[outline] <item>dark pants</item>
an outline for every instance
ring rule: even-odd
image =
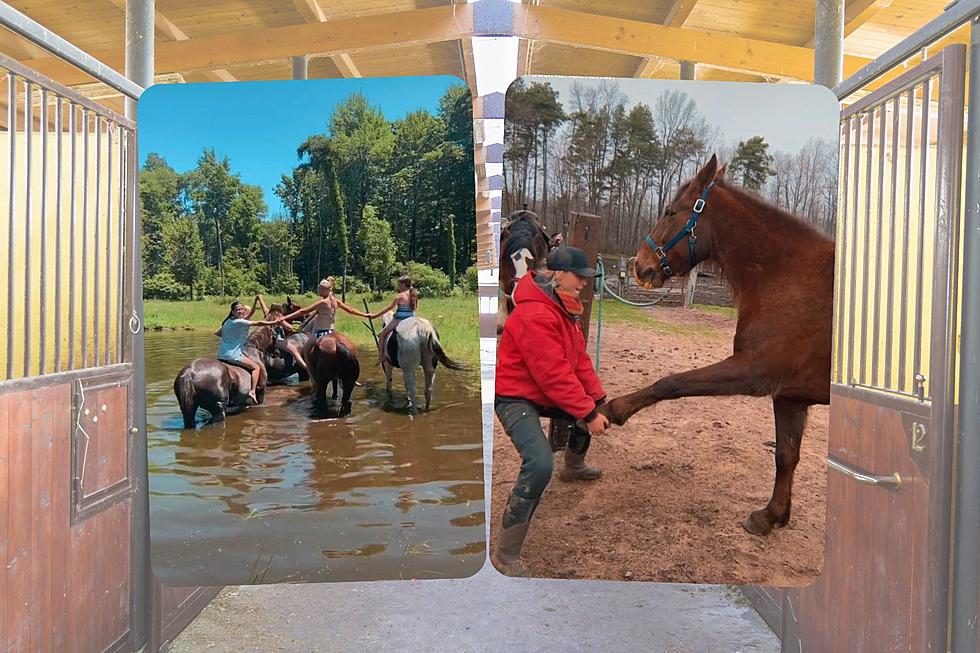
[[[552,446],[541,425],[541,414],[536,405],[526,401],[497,399],[495,403],[495,411],[505,431],[522,458],[521,468],[504,510],[502,521],[504,528],[529,521],[540,499],[552,476],[554,462]],[[584,454],[590,444],[587,431],[582,434],[573,424],[571,428],[576,431],[569,439],[569,447],[574,453]]]

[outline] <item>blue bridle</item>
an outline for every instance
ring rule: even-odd
[[[652,234],[647,235],[644,242],[649,246],[658,257],[660,265],[665,275],[669,277],[675,274],[667,262],[667,252],[671,249],[686,235],[688,235],[691,269],[697,264],[695,249],[697,237],[695,233],[695,227],[706,202],[707,197],[715,184],[713,180],[706,187],[701,196],[695,203],[690,217],[684,226],[665,246],[661,247],[652,239]]]

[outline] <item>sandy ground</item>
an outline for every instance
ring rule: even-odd
[[[811,407],[794,482],[792,515],[788,526],[762,538],[746,532],[740,524],[752,510],[763,507],[771,495],[774,472],[774,425],[769,398],[712,397],[680,399],[644,409],[624,425],[593,439],[588,461],[604,470],[602,478],[594,482],[562,483],[556,474],[534,516],[523,558],[530,575],[538,577],[802,586],[814,581],[822,570],[824,541],[828,406]],[[607,324],[603,326],[600,376],[611,399],[652,383],[663,376],[712,363],[729,356],[736,321],[724,315],[682,308],[646,308],[655,319],[680,327],[670,334],[645,325]],[[521,460],[495,419],[492,479],[492,515],[501,515]],[[495,541],[500,520],[493,517],[490,540]]]

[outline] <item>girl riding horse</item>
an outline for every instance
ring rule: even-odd
[[[396,309],[393,317],[378,336],[379,353],[377,365],[380,365],[387,361],[386,342],[388,335],[395,330],[401,321],[415,316],[415,311],[418,305],[418,295],[409,276],[405,275],[398,279],[398,292],[385,308],[366,317],[373,319],[380,317],[392,309]]]
[[[296,332],[288,323],[284,321],[284,317],[282,305],[278,304],[266,305],[261,294],[257,297],[261,305],[263,312],[267,319],[273,319],[279,323],[272,327],[274,340],[273,344],[274,348],[281,352],[290,354],[296,363],[305,370],[307,370],[307,366],[298,345],[288,339],[289,336]]]
[[[282,318],[283,321],[287,323],[298,317],[314,313],[314,332],[312,337],[308,339],[301,354],[308,369],[310,353],[320,336],[332,334],[335,329],[336,310],[339,308],[352,315],[369,319],[369,314],[360,311],[344,303],[333,294],[334,278],[329,277],[320,281],[318,288],[318,294],[320,298],[308,306],[297,310]]]
[[[215,334],[221,338],[216,358],[224,362],[238,365],[247,369],[251,375],[251,386],[248,396],[257,405],[256,389],[260,386],[262,369],[261,362],[252,360],[244,354],[243,349],[251,327],[258,326],[275,326],[279,321],[252,321],[248,319],[256,311],[257,296],[250,311],[243,303],[236,301],[231,304],[229,313]]]

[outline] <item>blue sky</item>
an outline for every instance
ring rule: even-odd
[[[448,76],[422,77],[185,84],[153,85],[142,95],[138,105],[138,143],[141,167],[149,153],[158,153],[177,171],[183,173],[193,168],[205,147],[230,159],[232,172],[239,175],[244,183],[262,186],[271,216],[282,210],[281,200],[272,192],[283,174],[288,174],[299,162],[295,150],[310,135],[327,132],[327,121],[334,107],[353,92],[364,93],[373,107],[380,109],[388,120],[397,120],[413,110],[424,109],[436,114],[439,99],[450,86],[463,83],[457,78]]]

